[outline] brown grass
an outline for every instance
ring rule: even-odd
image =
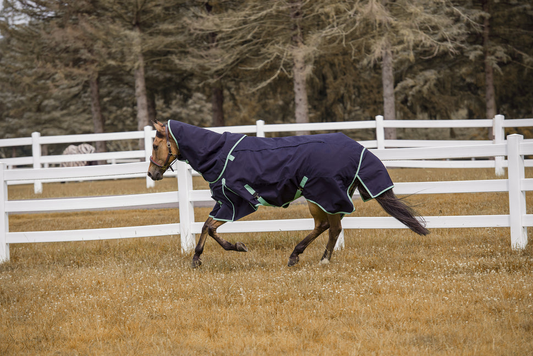
[[[289,254],[306,232],[246,234],[226,236],[230,241],[244,241],[251,251],[247,253],[224,252],[212,239],[207,241],[203,267],[196,270],[190,268],[191,255],[180,255],[179,236],[108,241],[11,245],[11,262],[0,265],[0,355],[88,354],[93,355],[129,354],[166,355],[226,354],[363,355],[528,355],[533,353],[533,249],[531,244],[523,251],[511,251],[509,229],[436,229],[427,237],[420,237],[406,230],[350,230],[346,232],[346,249],[334,254],[331,265],[323,266],[317,264],[327,239],[321,236],[301,257],[300,264],[293,268],[286,267]],[[176,222],[178,217],[177,209],[14,215],[10,217],[10,231],[108,227]],[[428,215],[507,213],[507,194],[414,195],[408,199],[422,213]],[[145,191],[144,180],[46,185],[43,192],[49,197],[140,193]],[[394,181],[420,180],[493,179],[490,170],[443,171],[391,170]],[[251,219],[308,217],[305,205],[296,205],[287,209],[260,209]],[[358,203],[356,215],[383,215],[376,202]],[[32,198],[30,186],[10,187],[9,196],[13,199]],[[176,180],[169,179],[156,186],[158,190],[174,189]],[[197,221],[203,220],[211,209],[201,208],[196,211]]]

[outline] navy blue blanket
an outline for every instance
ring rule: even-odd
[[[210,216],[217,220],[234,221],[256,211],[259,205],[286,207],[294,200],[301,196],[316,204],[329,214],[349,214],[355,210],[349,192],[350,188],[358,179],[373,198],[392,188],[393,184],[384,165],[378,158],[359,144],[342,133],[325,134],[276,138],[260,138],[226,132],[222,134],[176,121],[170,120],[168,124],[171,135],[176,142],[180,151],[179,159],[188,163],[208,181],[216,204]]]

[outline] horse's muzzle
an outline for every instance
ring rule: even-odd
[[[157,181],[162,179],[163,178],[163,174],[159,171],[161,170],[156,170],[152,173],[153,172],[149,170],[147,174],[152,180]]]

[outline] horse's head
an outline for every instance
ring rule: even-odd
[[[169,138],[169,130],[167,125],[164,125],[159,122],[153,122],[154,126],[157,131],[153,144],[153,148],[147,175],[154,180],[161,180],[165,171],[169,168],[172,170],[171,166],[174,161],[178,158],[179,152],[178,148],[175,142]]]

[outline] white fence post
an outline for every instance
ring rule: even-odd
[[[504,130],[503,123],[504,119],[505,119],[503,115],[496,115],[493,120],[493,142],[496,144],[503,143],[505,135]],[[505,172],[503,167],[503,163],[504,157],[500,156],[495,156],[495,174],[498,176],[503,176]]]
[[[383,120],[384,122],[384,117],[380,115],[379,115],[375,117],[376,125],[376,133],[377,149],[384,149],[385,147],[385,142],[384,144],[385,138],[384,129]]]
[[[40,142],[40,133],[38,132],[33,132],[32,135],[32,148],[33,164],[33,168],[36,169],[40,169],[41,167],[41,146],[39,140]],[[34,184],[34,193],[37,194],[42,194],[43,189],[41,181],[35,181]]]
[[[523,136],[514,134],[507,137],[508,155],[508,174],[509,196],[510,229],[511,231],[511,247],[514,249],[524,249],[527,244],[527,228],[523,224],[523,217],[526,213],[526,198],[525,191],[522,190],[522,182],[525,178],[524,157],[520,155],[520,145],[523,141]]]
[[[194,205],[190,198],[190,192],[193,188],[192,171],[191,167],[186,163],[178,160],[176,165],[177,173],[179,207],[180,225],[180,230],[181,248],[183,253],[186,253],[194,249],[195,245],[195,234],[192,233],[192,224],[195,220],[194,215]]]
[[[4,163],[0,163],[0,263],[8,261],[10,257],[9,254],[9,245],[6,241],[7,237],[6,235],[9,230],[8,219],[8,215],[5,210],[5,207],[7,199],[7,184],[4,179],[4,173],[5,167]]]
[[[145,126],[144,129],[144,140],[145,158],[145,162],[147,162],[147,169],[148,171],[148,166],[150,162],[150,159],[152,151],[152,144],[153,144],[151,136],[152,131],[152,127],[150,126]],[[151,188],[155,187],[155,181],[150,178],[147,175],[146,180],[146,186],[147,188]]]
[[[257,120],[256,123],[256,136],[259,137],[265,137],[264,126],[265,122],[262,120]]]

